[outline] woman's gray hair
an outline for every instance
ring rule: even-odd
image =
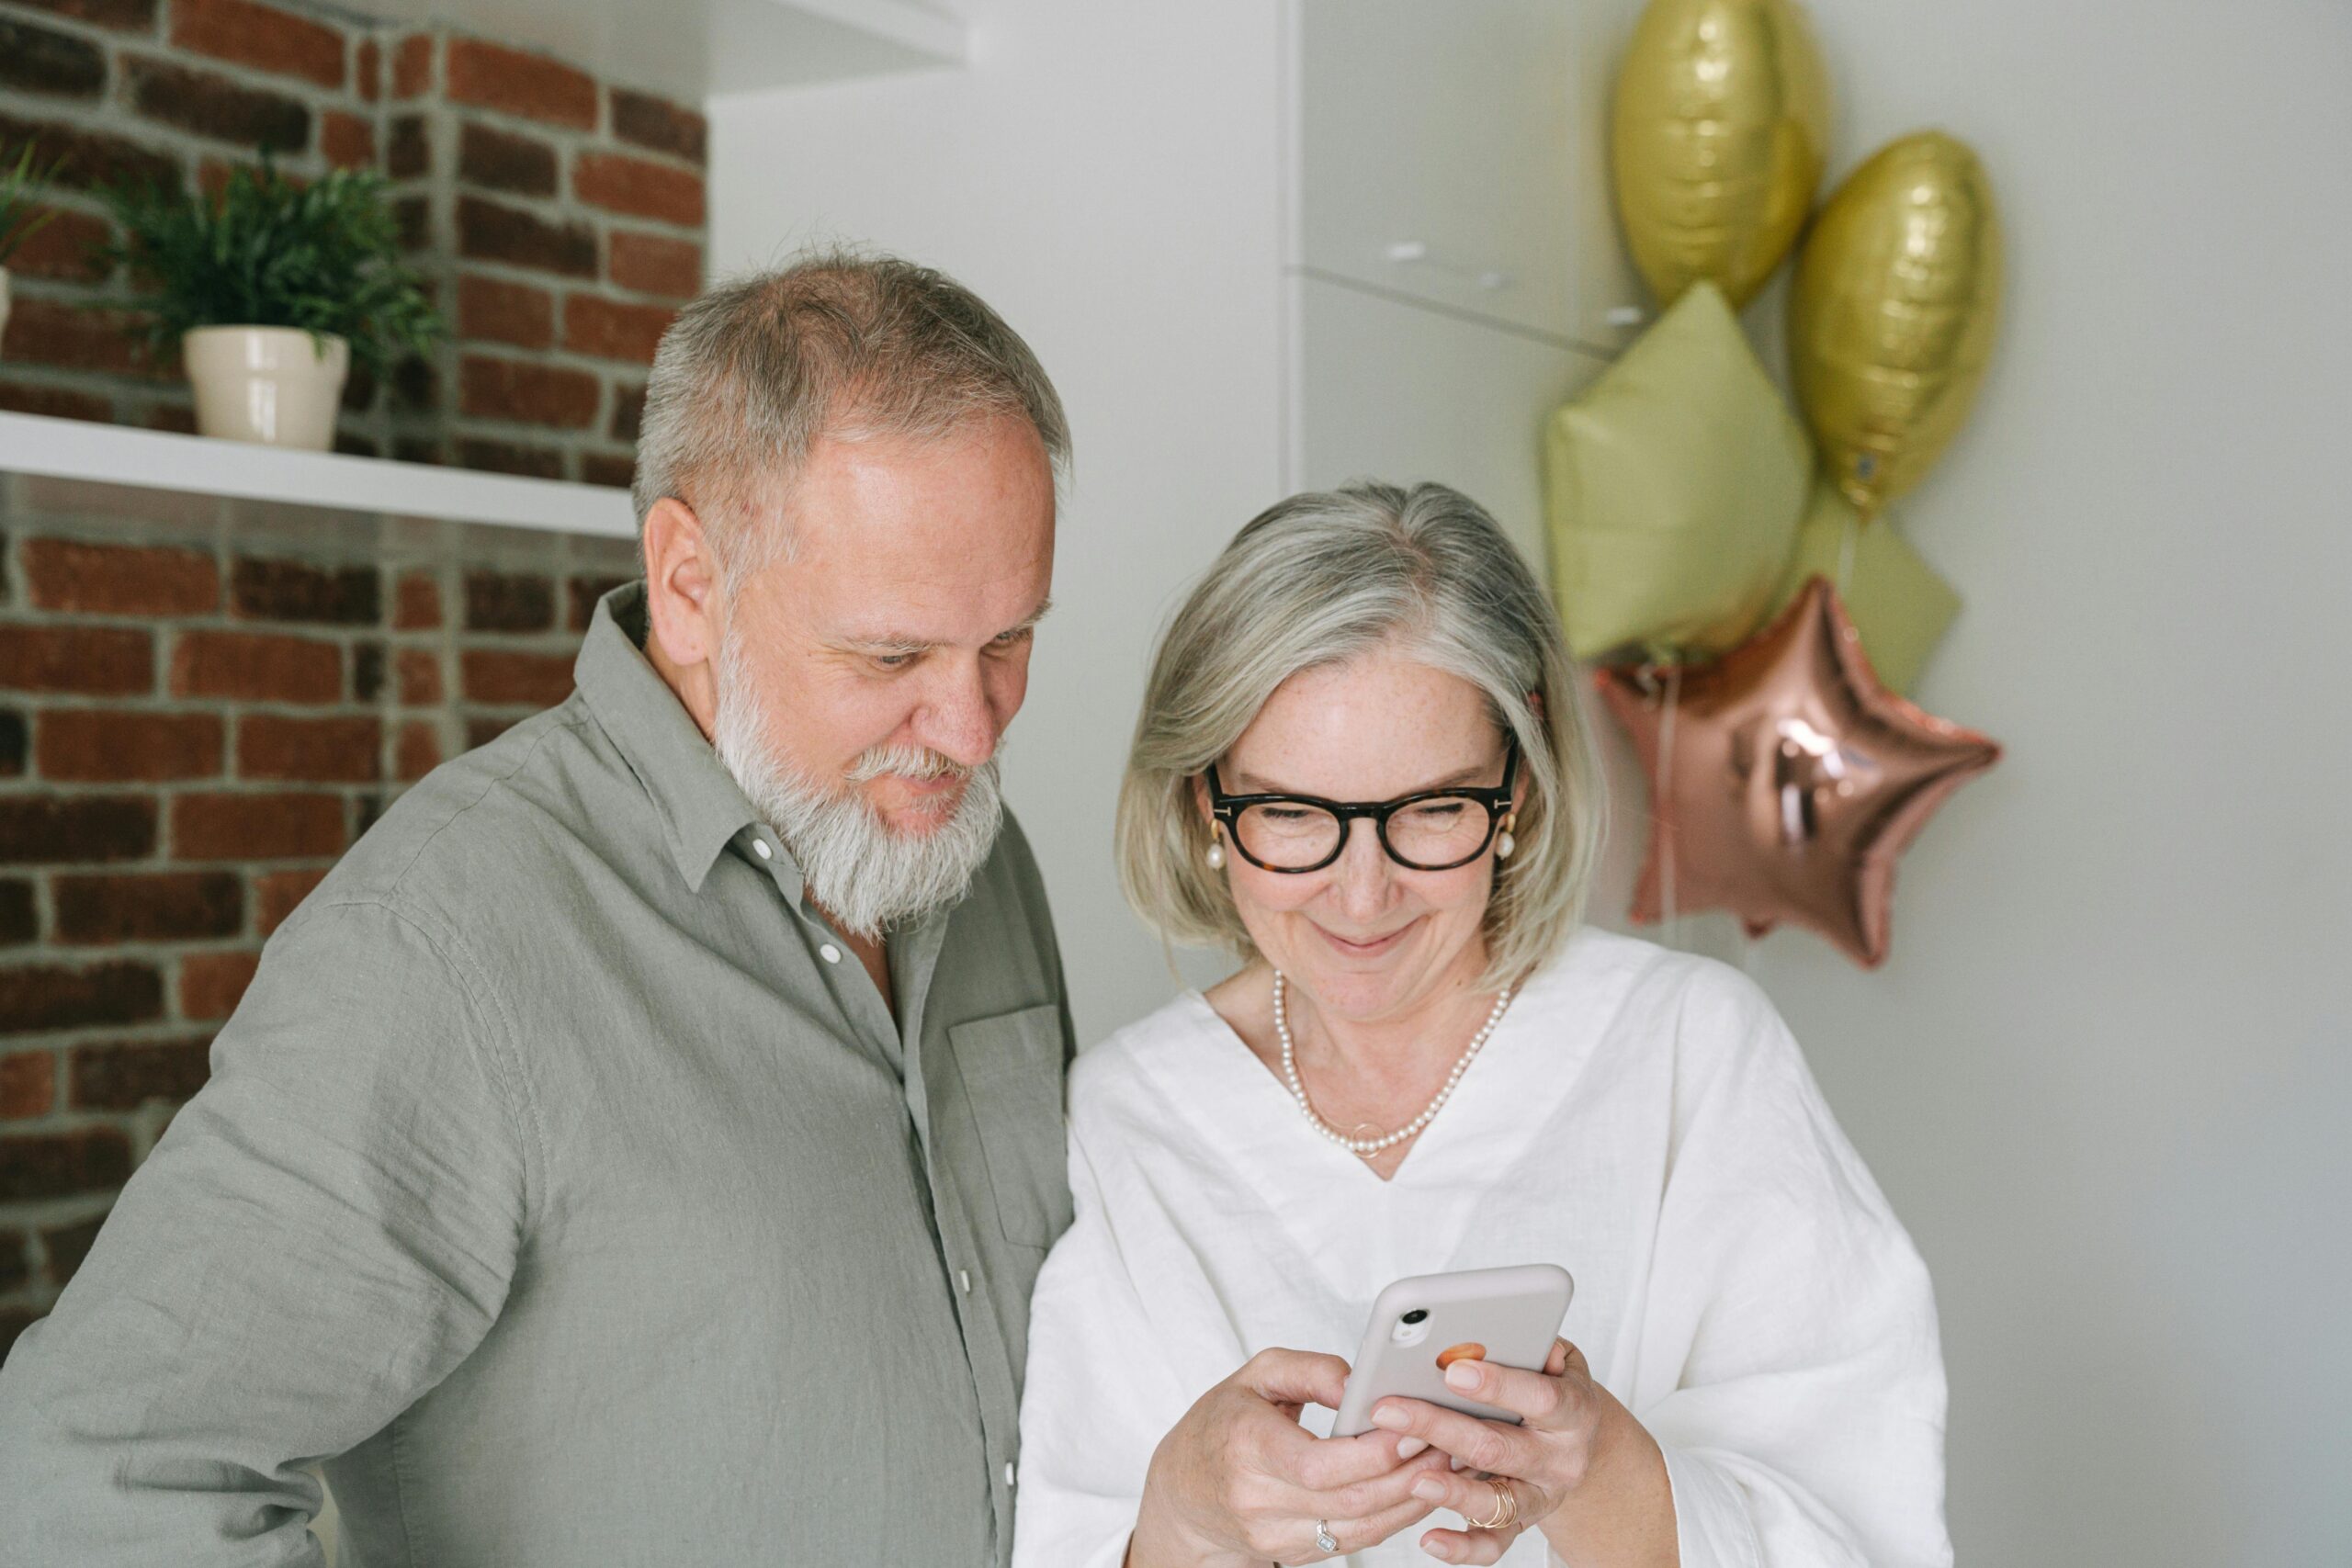
[[[780,511],[784,489],[820,435],[939,434],[975,416],[1005,413],[1027,419],[1058,473],[1067,466],[1070,440],[1059,396],[1026,343],[978,296],[936,270],[887,255],[834,248],[804,254],[781,268],[721,282],[686,306],[661,340],[648,383],[633,491],[639,527],[657,502],[675,497],[695,510],[725,573],[733,581],[790,546]]]
[[[1195,793],[1195,780],[1237,742],[1281,682],[1300,671],[1346,661],[1392,641],[1481,690],[1497,727],[1518,739],[1528,790],[1515,828],[1516,853],[1497,864],[1495,889],[1487,911],[1487,985],[1516,984],[1554,955],[1580,920],[1598,860],[1603,818],[1601,780],[1578,699],[1576,671],[1549,604],[1527,566],[1490,515],[1465,496],[1442,485],[1396,486],[1364,482],[1292,497],[1257,516],[1237,535],[1172,618],[1154,660],[1117,807],[1116,848],[1123,889],[1140,916],[1170,942],[1224,946],[1246,958],[1255,951],[1224,881],[1204,860],[1212,838]]]

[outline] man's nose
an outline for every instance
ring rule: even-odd
[[[943,672],[918,716],[915,737],[919,742],[966,767],[978,767],[992,758],[1001,731],[979,669],[976,664]]]

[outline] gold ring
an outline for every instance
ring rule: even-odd
[[[1506,1529],[1516,1522],[1520,1510],[1515,1492],[1507,1482],[1488,1476],[1486,1483],[1495,1491],[1496,1506],[1492,1518],[1468,1520],[1478,1529],[1492,1531]]]

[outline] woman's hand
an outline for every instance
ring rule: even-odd
[[[1299,1410],[1309,1402],[1337,1408],[1350,1368],[1339,1357],[1269,1348],[1201,1397],[1160,1442],[1150,1463],[1127,1568],[1232,1568],[1312,1563],[1361,1550],[1427,1517],[1434,1505],[1413,1495],[1416,1478],[1442,1469],[1446,1457],[1377,1429],[1354,1438],[1317,1439],[1298,1426]],[[1318,1521],[1340,1544],[1335,1551],[1317,1544]]]
[[[1464,1359],[1447,1368],[1447,1386],[1464,1396],[1520,1415],[1521,1425],[1485,1420],[1407,1397],[1383,1401],[1371,1415],[1375,1425],[1452,1456],[1465,1468],[1430,1470],[1416,1476],[1411,1491],[1420,1502],[1452,1510],[1472,1525],[1468,1530],[1432,1529],[1420,1538],[1423,1550],[1444,1562],[1491,1564],[1528,1529],[1541,1528],[1562,1556],[1594,1568],[1642,1568],[1678,1561],[1671,1494],[1657,1443],[1623,1406],[1592,1379],[1584,1356],[1564,1340],[1556,1340],[1542,1373]]]

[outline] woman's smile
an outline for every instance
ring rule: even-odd
[[[1380,937],[1364,940],[1351,940],[1310,919],[1306,922],[1338,953],[1349,958],[1371,958],[1384,955],[1395,949],[1404,937],[1419,926],[1422,917],[1417,917],[1413,920]]]

